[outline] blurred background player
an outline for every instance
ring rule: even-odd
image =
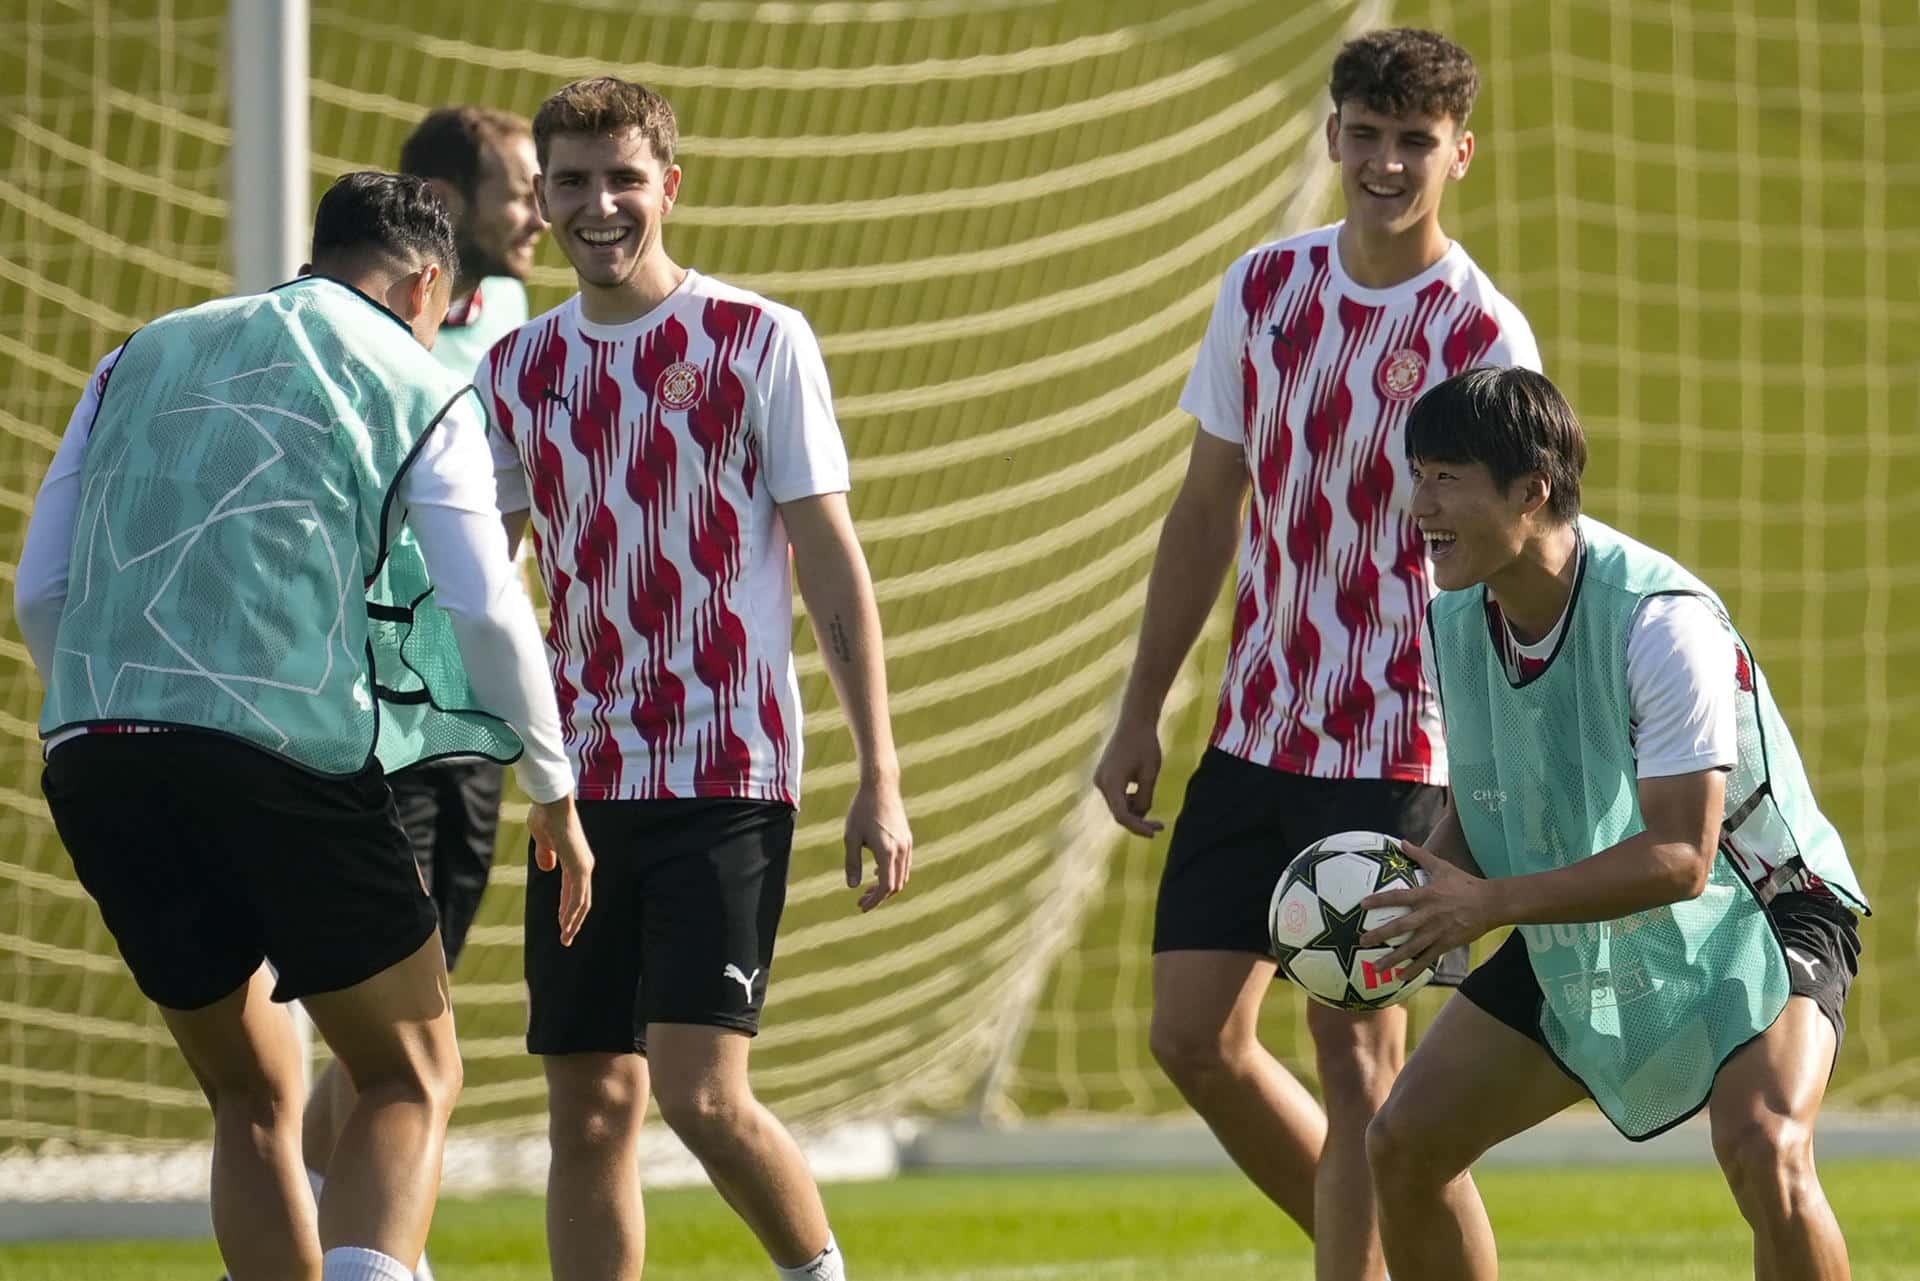
[[[1148,817],[1161,765],[1157,722],[1170,685],[1201,629],[1240,542],[1233,634],[1212,741],[1190,783],[1161,880],[1154,936],[1153,1054],[1249,1178],[1313,1237],[1320,1281],[1358,1281],[1383,1275],[1364,1147],[1365,1130],[1405,1058],[1406,1009],[1359,1014],[1308,1005],[1325,1111],[1256,1038],[1258,1014],[1275,973],[1265,914],[1274,885],[1292,854],[1330,833],[1363,829],[1422,839],[1440,814],[1447,768],[1433,692],[1421,679],[1419,623],[1432,590],[1424,545],[1411,518],[1401,432],[1413,398],[1451,373],[1480,364],[1539,366],[1527,321],[1439,225],[1445,186],[1466,176],[1476,145],[1467,124],[1479,83],[1469,54],[1435,32],[1401,29],[1372,32],[1344,45],[1332,66],[1327,146],[1340,171],[1345,221],[1252,250],[1230,267],[1180,405],[1199,420],[1186,478],[1162,529],[1133,670],[1094,782],[1121,826],[1149,837],[1163,825]]]
[[[214,1111],[213,1222],[233,1277],[405,1281],[425,1242],[437,1190],[445,1128],[462,1077],[436,924],[383,779],[383,768],[451,750],[511,758],[524,741],[522,772],[541,861],[563,868],[559,934],[570,937],[588,907],[590,864],[532,610],[514,582],[480,415],[471,392],[427,356],[447,307],[455,244],[444,210],[423,181],[359,172],[338,179],[316,210],[310,274],[264,294],[219,300],[154,320],[103,361],[74,414],[36,502],[16,583],[16,614],[45,685],[46,794],[64,843],[143,992],[157,1004]],[[344,1119],[317,1225],[294,1124],[303,1071],[290,1017],[272,1003],[300,999],[361,1092]],[[430,574],[438,609],[402,610],[391,602],[422,597]],[[405,539],[391,512],[409,512]],[[412,666],[397,660],[404,631]]]
[[[1437,596],[1429,613],[1430,653],[1455,768],[1448,811],[1424,847],[1407,850],[1434,878],[1426,887],[1371,896],[1364,904],[1412,909],[1361,944],[1407,936],[1380,964],[1421,966],[1501,925],[1520,925],[1443,1008],[1367,1134],[1388,1261],[1397,1275],[1444,1281],[1489,1281],[1498,1274],[1492,1230],[1468,1169],[1484,1151],[1590,1095],[1627,1138],[1650,1138],[1707,1106],[1714,1150],[1754,1238],[1754,1275],[1767,1281],[1843,1281],[1850,1273],[1845,1243],[1813,1166],[1813,1131],[1845,1026],[1842,1008],[1861,953],[1856,915],[1868,905],[1837,832],[1821,812],[1767,682],[1713,591],[1672,559],[1579,513],[1587,441],[1570,406],[1546,378],[1525,370],[1476,370],[1443,383],[1416,405],[1405,433],[1416,484],[1413,511],[1432,550]]]
[[[583,779],[582,822],[602,852],[594,891],[600,909],[573,948],[564,950],[550,920],[555,878],[535,875],[528,885],[529,1050],[542,1057],[549,1088],[548,1250],[557,1281],[623,1281],[640,1276],[645,1247],[637,1139],[650,1097],[787,1279],[837,1281],[846,1275],[816,1184],[795,1141],[748,1087],[748,1049],[762,1014],[786,886],[801,770],[801,703],[790,650],[795,576],[854,739],[861,777],[845,824],[846,883],[860,884],[863,848],[874,851],[877,879],[858,901],[868,911],[905,886],[912,850],[889,719],[880,624],[868,570],[847,509],[849,471],[820,348],[801,313],[675,264],[661,237],[681,185],[675,116],[666,100],[637,84],[603,77],[561,88],[535,116],[542,208],[579,281],[579,294],[494,346],[476,383],[494,418],[502,511],[523,523],[530,506],[553,621],[548,633],[567,743]]]
[[[401,172],[424,179],[446,207],[454,230],[458,262],[448,312],[432,351],[436,360],[460,379],[469,379],[491,343],[528,320],[525,285],[544,226],[533,192],[536,169],[530,123],[511,113],[466,104],[434,110],[420,122],[401,149]],[[388,781],[422,876],[437,909],[448,971],[455,968],[486,888],[496,846],[504,779],[503,767],[482,758],[424,763],[391,775]],[[337,1131],[351,1101],[351,1086],[332,1064],[315,1083],[305,1122],[304,1158],[317,1179],[324,1173]],[[433,1274],[424,1257],[417,1275],[424,1281]]]

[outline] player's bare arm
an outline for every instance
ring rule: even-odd
[[[1149,817],[1161,762],[1157,722],[1167,694],[1180,667],[1198,637],[1232,563],[1241,528],[1242,506],[1249,484],[1243,447],[1197,429],[1185,479],[1164,523],[1150,578],[1140,637],[1116,726],[1094,772],[1094,785],[1118,823],[1138,835],[1153,836],[1164,824]]]
[[[859,897],[860,910],[869,912],[905,887],[911,872],[913,842],[901,794],[900,767],[891,731],[881,626],[869,571],[843,493],[828,493],[784,503],[780,509],[794,553],[796,579],[829,674],[848,720],[859,761],[859,784],[849,810],[845,834],[847,883],[851,889],[862,884],[862,847],[874,854],[876,881]]]
[[[1362,937],[1362,946],[1374,946],[1405,935],[1403,943],[1379,964],[1388,968],[1408,960],[1423,968],[1451,948],[1463,945],[1502,925],[1604,921],[1696,897],[1705,889],[1715,854],[1724,799],[1725,771],[1713,769],[1639,781],[1638,792],[1645,827],[1640,833],[1564,868],[1492,880],[1473,875],[1417,846],[1406,850],[1433,879],[1419,889],[1386,891],[1363,900],[1364,907],[1408,906],[1409,913]]]

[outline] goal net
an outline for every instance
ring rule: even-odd
[[[1886,792],[1920,771],[1911,629],[1898,603],[1920,562],[1890,526],[1920,490],[1916,452],[1917,233],[1893,211],[1920,201],[1920,172],[1887,147],[1920,106],[1889,70],[1920,43],[1912,13],[1758,0],[1700,6],[1453,4],[932,0],[820,5],[717,0],[481,5],[311,0],[314,189],[347,169],[394,165],[403,136],[430,106],[471,100],[529,113],[562,81],[613,70],[665,91],[681,116],[686,182],[668,234],[677,259],[802,308],[821,336],[855,468],[854,508],[877,580],[918,861],[909,893],[863,918],[841,880],[840,823],[855,780],[849,738],[804,626],[799,631],[809,730],[806,802],[755,1088],[800,1128],[908,1114],[1157,1115],[1179,1104],[1146,1052],[1151,906],[1165,842],[1120,841],[1086,785],[1128,663],[1158,526],[1181,476],[1192,426],[1174,406],[1224,266],[1252,243],[1332,217],[1332,174],[1318,140],[1328,63],[1345,34],[1389,21],[1441,26],[1482,61],[1481,152],[1448,224],[1524,310],[1595,441],[1587,505],[1687,559],[1727,594],[1767,665],[1828,805],[1879,901],[1834,1098],[1861,1107],[1920,1101],[1920,1001],[1890,979],[1914,958],[1914,874],[1893,856]],[[226,290],[224,5],[213,0],[16,0],[0,27],[0,386],[0,497],[15,555],[34,489],[92,361],[149,316]],[[72,1153],[121,1163],[125,1194],[160,1194],[203,1176],[204,1104],[159,1021],[132,985],[52,832],[37,786],[37,682],[11,628],[0,649],[0,1169],[47,1170]],[[522,1043],[523,810],[511,808],[495,878],[454,984],[468,1084],[455,1123],[455,1154],[539,1136],[545,1088]],[[1210,722],[1224,635],[1215,628],[1170,706],[1160,810],[1170,817]],[[1291,1067],[1312,1075],[1297,998],[1277,992],[1264,1031]],[[532,287],[536,309],[564,298],[572,278],[550,245]]]

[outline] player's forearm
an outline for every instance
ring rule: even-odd
[[[898,777],[899,763],[891,730],[881,624],[871,579],[864,556],[849,530],[843,539],[837,538],[826,548],[796,559],[796,575],[820,652],[848,722],[863,779],[873,781]]]
[[[1645,831],[1567,867],[1488,882],[1499,924],[1548,924],[1611,920],[1699,896],[1714,853],[1685,841],[1662,840]]]
[[[1176,501],[1165,522],[1152,568],[1136,654],[1122,703],[1120,719],[1155,723],[1177,673],[1201,633],[1232,560],[1241,525],[1238,507],[1217,510],[1183,496]]]
[[[526,746],[517,770],[523,787],[535,801],[550,802],[573,792],[574,778],[564,748],[555,700],[537,622],[506,551],[506,537],[498,517],[425,505],[412,511],[409,520],[435,586],[435,600],[449,616],[467,675],[482,708],[511,724]]]

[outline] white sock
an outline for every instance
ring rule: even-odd
[[[378,1251],[357,1247],[336,1247],[326,1251],[323,1257],[322,1281],[412,1281],[412,1271],[401,1261]]]
[[[423,1249],[418,1266],[413,1274],[413,1281],[436,1281],[425,1250]]]
[[[779,1276],[785,1281],[847,1281],[843,1257],[831,1232],[828,1243],[820,1254],[806,1263],[794,1268],[776,1267]],[[324,1281],[333,1281],[330,1277]]]

